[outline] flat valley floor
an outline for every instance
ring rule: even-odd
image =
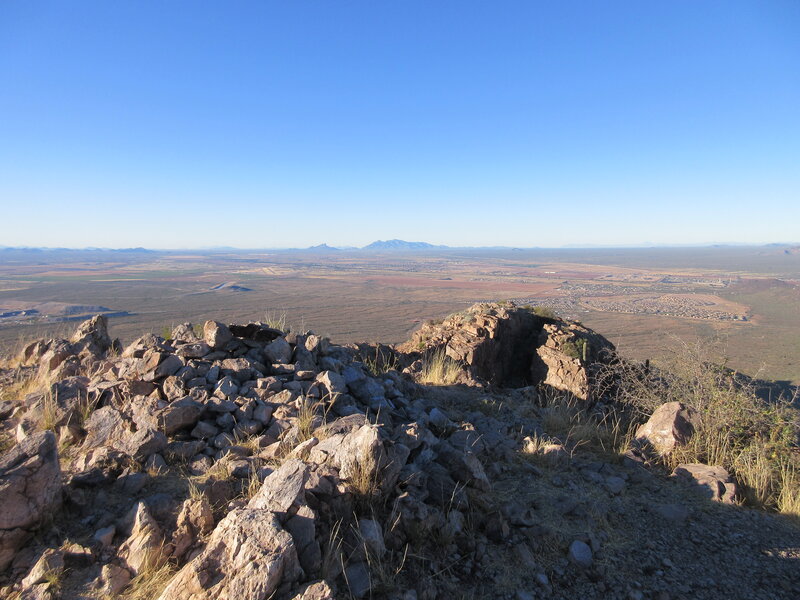
[[[689,248],[520,250],[464,249],[378,253],[354,250],[236,251],[200,251],[0,250],[0,347],[10,353],[32,338],[65,334],[84,316],[100,312],[109,314],[111,333],[126,342],[145,331],[161,334],[177,323],[214,319],[227,322],[284,318],[293,329],[309,329],[342,343],[359,341],[402,342],[425,320],[438,319],[480,301],[513,300],[521,305],[548,306],[564,317],[578,320],[609,338],[624,356],[661,362],[684,343],[709,342],[713,359],[726,358],[728,366],[751,376],[800,385],[800,254],[795,247],[770,246]]]

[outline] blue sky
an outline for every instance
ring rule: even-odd
[[[398,238],[454,245],[555,246],[581,244],[769,242],[800,241],[800,2],[632,2],[298,1],[286,2],[1,2],[0,14],[0,245],[151,247],[362,245],[377,239]]]

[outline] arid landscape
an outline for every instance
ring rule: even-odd
[[[0,1],[0,504],[0,600],[799,600],[800,585],[800,1],[646,2],[431,2],[109,1],[54,2]]]
[[[290,251],[118,251],[0,250],[0,344],[9,349],[29,339],[72,327],[70,323],[101,312],[109,316],[116,335],[127,342],[144,330],[158,332],[184,321],[200,322],[212,318],[230,322],[284,318],[290,325],[324,334],[343,342],[370,341],[401,343],[425,320],[438,319],[478,301],[513,299],[518,303],[549,307],[562,317],[579,320],[607,336],[625,357],[658,360],[677,346],[674,339],[714,341],[713,350],[728,359],[728,365],[748,375],[800,384],[800,254],[793,246],[617,249],[502,249],[338,250],[326,247]]]
[[[145,333],[125,346],[110,337],[107,317],[97,316],[75,325],[66,338],[40,339],[0,362],[0,596],[14,600],[334,600],[539,599],[692,600],[725,597],[771,600],[795,598],[800,590],[798,516],[800,512],[800,464],[795,450],[800,423],[797,408],[760,399],[747,379],[708,363],[691,350],[672,372],[617,358],[604,336],[541,307],[522,307],[508,301],[474,304],[443,319],[427,320],[403,345],[339,345],[320,335],[285,331],[274,323],[178,325],[159,334]]]

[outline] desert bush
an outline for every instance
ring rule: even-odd
[[[531,308],[530,310],[535,314],[541,317],[554,319],[558,317],[557,316],[555,311],[552,307],[542,305],[538,305]]]
[[[584,401],[562,392],[543,391],[541,398],[542,405],[539,412],[543,429],[549,439],[548,443],[557,442],[575,448],[580,447],[613,456],[618,456],[625,450],[632,437],[634,424],[620,411],[611,411],[605,414],[595,413],[586,410]],[[541,445],[542,439],[531,438],[536,446]]]
[[[588,340],[581,338],[577,338],[577,339],[564,342],[559,349],[570,358],[586,361],[588,349]]]
[[[670,469],[680,463],[695,462],[722,466],[732,472],[743,487],[745,502],[755,506],[779,510],[800,495],[800,482],[794,474],[800,462],[797,452],[800,429],[799,413],[792,405],[793,398],[767,402],[758,396],[754,382],[709,359],[718,355],[718,349],[706,343],[677,343],[665,365],[659,369],[619,360],[599,378],[602,391],[609,392],[618,403],[631,409],[636,421],[644,421],[660,404],[678,401],[697,410],[698,425],[688,444],[673,451],[661,459]]]
[[[399,362],[397,356],[392,352],[382,351],[380,347],[376,347],[374,356],[367,356],[362,362],[369,372],[374,377],[380,377],[384,375],[389,371],[394,370],[398,370],[399,366]]]
[[[265,313],[264,322],[269,327],[288,333],[289,330],[287,326],[287,317],[286,312],[269,311]]]

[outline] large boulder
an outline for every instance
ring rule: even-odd
[[[574,336],[569,332],[565,332],[555,324],[546,324],[539,335],[539,342],[532,368],[534,381],[541,380],[544,384],[569,393],[580,399],[588,399],[590,391],[590,375],[584,365],[583,350],[585,342],[583,338]]]
[[[164,408],[158,416],[158,424],[167,435],[171,435],[183,428],[194,427],[198,421],[203,411],[203,405],[196,401],[191,396],[187,396],[179,400],[173,402]]]
[[[302,493],[306,482],[309,476],[309,467],[301,461],[296,459],[291,459],[284,462],[279,469],[270,474],[264,481],[260,489],[250,501],[248,506],[253,509],[266,510],[282,515],[286,514],[292,506],[302,504]]]
[[[55,435],[48,431],[31,435],[7,452],[0,460],[0,544],[0,573],[10,564],[16,552],[30,537],[34,529],[40,525],[44,519],[58,509],[61,503],[61,475]]]
[[[265,479],[261,487],[245,507],[231,512],[221,521],[211,535],[203,551],[183,568],[160,596],[160,600],[262,600],[271,597],[282,583],[298,581],[304,574],[298,554],[297,543],[290,532],[284,529],[284,522],[295,520],[285,526],[299,534],[298,515],[303,516],[302,511],[289,518],[289,512],[305,508],[304,487],[309,476],[309,467],[301,461],[290,459]],[[206,516],[193,520],[190,528],[197,531],[208,525]],[[314,540],[313,520],[311,534],[305,545],[309,547]],[[191,515],[187,513],[184,520],[192,520]],[[186,505],[182,513],[190,511]]]
[[[292,355],[292,347],[283,337],[279,337],[264,347],[263,354],[269,363],[273,363],[284,364],[290,362]]]
[[[233,338],[233,335],[227,326],[217,321],[213,321],[206,321],[203,328],[204,340],[211,348],[218,349],[224,348]]]
[[[698,423],[698,415],[694,409],[676,401],[663,404],[656,409],[646,423],[640,426],[636,431],[635,438],[639,443],[648,444],[657,452],[662,455],[666,455],[677,447],[685,445],[693,434]]]
[[[283,529],[277,516],[268,510],[247,507],[233,510],[219,524],[211,535],[203,551],[180,570],[160,596],[160,600],[264,600],[271,597],[282,583],[297,581],[303,575],[292,536]]]

